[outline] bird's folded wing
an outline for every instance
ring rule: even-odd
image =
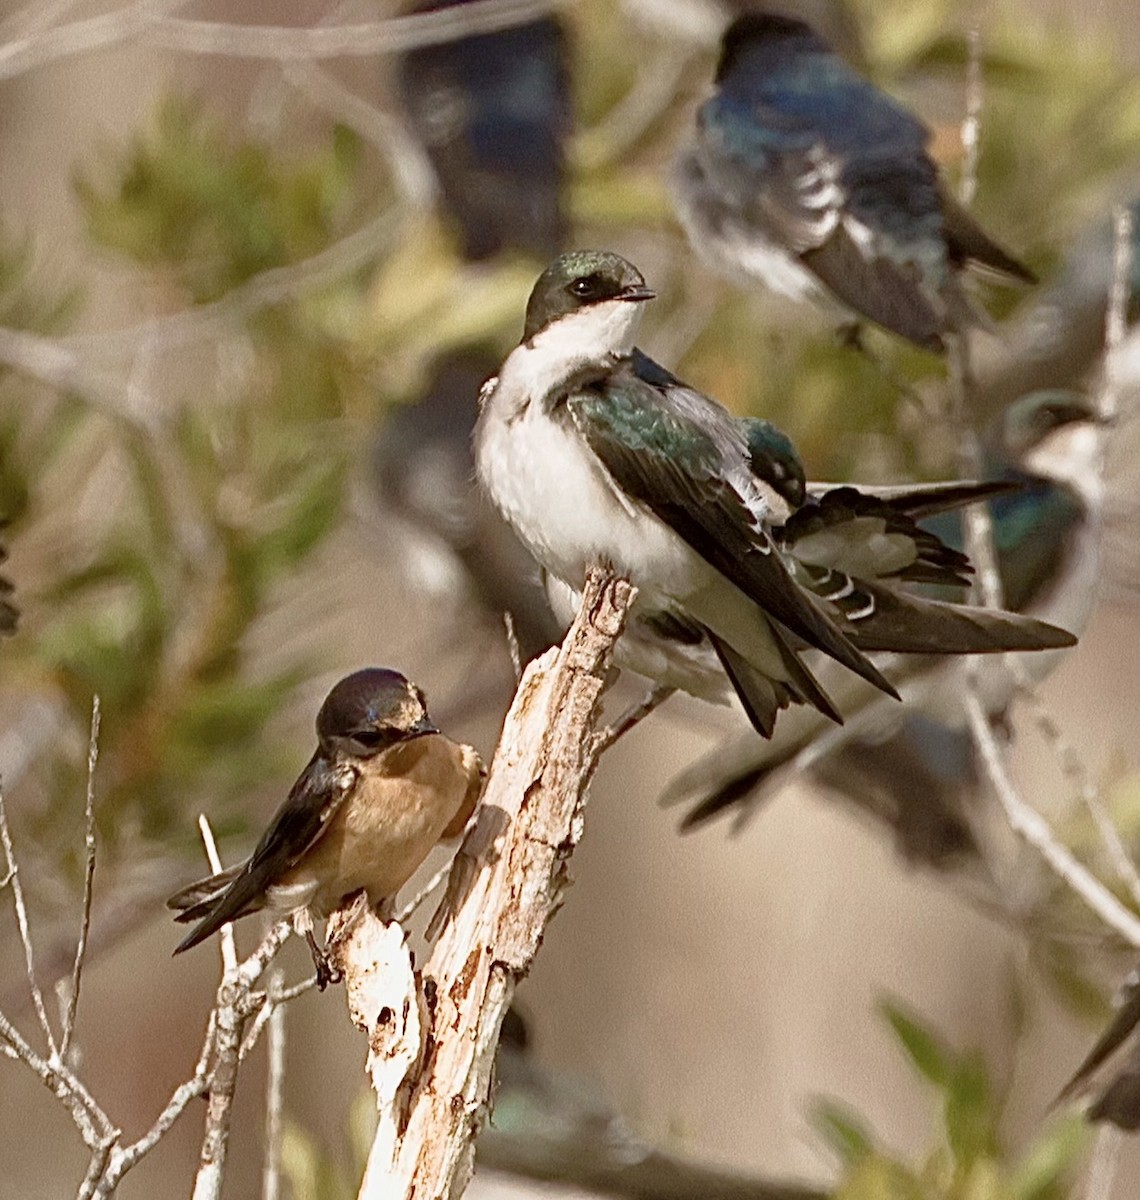
[[[346,799],[355,781],[355,774],[349,767],[333,771],[318,751],[306,766],[260,840],[252,856],[190,934],[177,947],[175,953],[188,949],[209,936],[224,924],[259,906],[265,889],[302,858],[323,833]],[[186,911],[178,919],[191,919]]]
[[[800,507],[774,534],[782,546],[802,562],[866,580],[891,578],[902,581],[968,587],[974,569],[963,552],[943,542],[937,535],[919,526],[912,517],[889,502],[852,486],[834,488]]]
[[[895,690],[871,661],[854,649],[832,619],[791,578],[774,543],[731,479],[733,467],[715,439],[721,431],[740,455],[744,448],[734,419],[697,393],[684,389],[683,398],[686,404],[704,403],[719,410],[709,414],[709,429],[700,427],[669,396],[628,372],[608,375],[601,389],[586,388],[568,399],[569,412],[579,432],[623,493],[647,507],[717,570],[790,631],[893,696]]]
[[[952,480],[927,483],[916,483],[896,485],[859,485],[859,490],[863,495],[877,498],[886,502],[897,511],[919,520],[931,515],[959,508],[972,503],[1020,490],[1021,484],[1013,480],[978,481],[974,480]],[[834,490],[851,486],[847,483],[812,481],[806,485],[809,496],[819,498]]]
[[[948,603],[902,593],[885,586],[859,581],[861,607],[843,627],[849,639],[863,651],[890,651],[921,654],[967,654],[1041,650],[1071,647],[1077,643],[1077,637],[1063,629],[1026,616],[972,605]]]
[[[1133,1045],[1133,1037],[1140,1022],[1140,975],[1134,972],[1126,984],[1123,1000],[1115,1017],[1068,1081],[1054,1102],[1054,1107],[1070,1102],[1097,1089],[1097,1078],[1106,1095],[1112,1092],[1107,1077],[1113,1075],[1113,1068],[1120,1072],[1125,1066],[1123,1060],[1128,1056],[1119,1052]],[[1111,1112],[1105,1111],[1099,1115],[1120,1125]]]

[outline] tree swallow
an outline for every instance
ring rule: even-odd
[[[447,208],[459,223],[465,259],[482,260],[508,249],[522,249],[544,260],[561,248],[566,228],[559,201],[564,171],[564,145],[573,124],[564,27],[554,14],[524,24],[415,48],[401,56],[398,75],[400,93],[412,125],[431,158]],[[414,11],[440,10],[468,0],[430,0],[417,6]]]
[[[879,704],[869,688],[849,701],[849,720],[844,730],[832,730],[821,719],[784,725],[774,742],[761,744],[743,733],[725,741],[674,779],[663,802],[695,801],[683,824],[689,829],[731,809],[742,820],[804,770],[890,827],[905,858],[937,867],[952,865],[976,849],[969,813],[978,782],[972,744],[958,698],[964,685],[958,664],[915,659],[918,669],[900,680],[906,711]],[[1008,489],[988,499],[1005,601],[1016,610],[1080,632],[1096,596],[1103,503],[1098,443],[1102,435],[1092,404],[1077,393],[1041,392],[1023,398],[1004,414],[998,444],[989,453],[989,474]],[[982,699],[992,718],[1001,719],[1013,695],[1010,673],[1001,667],[982,677]],[[924,519],[925,529],[943,545],[960,546],[964,539],[958,512],[945,512]],[[1022,655],[1019,662],[1031,683],[1039,682],[1060,662],[1057,653]]]
[[[679,155],[672,183],[678,215],[694,247],[732,277],[756,277],[773,290],[794,299],[824,300],[872,321],[928,350],[944,351],[946,335],[979,320],[957,276],[971,264],[1026,283],[1036,282],[1032,273],[998,246],[951,196],[926,150],[929,134],[922,123],[843,62],[824,40],[798,19],[752,12],[733,21],[723,37],[714,95],[699,108],[695,138]]]
[[[632,347],[643,303],[654,296],[634,266],[611,252],[581,251],[562,255],[539,278],[528,302],[523,339],[483,389],[475,439],[477,473],[493,500],[548,575],[555,599],[572,604],[591,563],[607,562],[639,588],[629,629],[616,648],[618,663],[660,682],[713,700],[723,692],[723,669],[756,730],[770,737],[778,711],[792,703],[808,704],[838,723],[841,714],[800,655],[806,647],[816,648],[891,697],[898,693],[865,651],[893,649],[930,653],[958,653],[1067,646],[1076,640],[1065,631],[1012,615],[902,596],[877,578],[903,572],[922,554],[914,538],[892,539],[882,516],[847,523],[849,535],[858,530],[863,544],[821,536],[793,505],[797,492],[793,468],[781,461],[778,478],[757,473],[758,456],[742,422]],[[871,577],[850,579],[850,564]],[[821,512],[846,500],[813,504]],[[890,565],[874,563],[880,546]]]
[[[431,722],[422,692],[397,671],[370,667],[346,676],[331,689],[316,718],[318,746],[247,862],[185,887],[166,902],[180,922],[199,922],[175,950],[176,954],[193,947],[229,922],[264,908],[291,915],[310,945],[322,985],[332,978],[327,960],[313,938],[313,919],[329,915],[347,895],[363,890],[373,906],[391,901],[439,840],[461,834],[480,794],[484,768],[475,749],[448,740]]]

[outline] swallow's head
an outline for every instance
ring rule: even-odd
[[[414,738],[439,732],[429,717],[423,693],[400,673],[387,668],[366,668],[344,677],[330,691],[317,715],[316,728],[321,747],[331,755],[370,758],[391,747]]]

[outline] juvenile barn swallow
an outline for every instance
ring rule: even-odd
[[[298,931],[306,937],[323,983],[333,977],[313,934],[313,920],[329,915],[347,895],[363,890],[373,906],[392,900],[439,840],[460,835],[482,790],[483,765],[476,751],[444,737],[430,719],[422,692],[397,671],[370,667],[346,676],[331,689],[316,718],[318,747],[264,833],[251,857],[244,863],[186,887],[166,901],[179,922],[199,922],[174,953],[189,949],[235,919],[265,908],[292,915]]]
[[[412,124],[432,160],[446,207],[459,223],[465,258],[479,261],[509,249],[520,249],[545,259],[560,249],[566,227],[560,204],[566,142],[573,124],[565,32],[558,15],[550,14],[524,24],[414,48],[401,57],[398,76],[400,92]],[[468,0],[430,0],[415,7],[414,11],[434,11],[463,4]]]
[[[555,597],[572,604],[591,563],[609,562],[639,588],[627,632],[615,649],[619,665],[706,699],[722,667],[756,730],[770,737],[780,708],[807,703],[839,723],[840,713],[800,655],[813,646],[891,697],[898,692],[865,652],[879,650],[953,654],[1068,646],[1076,640],[1068,632],[1015,615],[903,596],[878,579],[928,569],[961,574],[965,560],[944,563],[941,549],[910,534],[896,538],[883,511],[861,521],[860,505],[876,499],[845,488],[794,509],[795,483],[788,461],[772,476],[772,436],[761,455],[749,443],[747,426],[632,347],[643,303],[654,296],[633,264],[609,252],[581,251],[560,256],[538,280],[528,302],[523,339],[483,389],[475,439],[477,474],[490,496],[545,571]],[[835,513],[849,535],[836,539],[812,524]],[[909,523],[905,491],[890,505]],[[941,498],[961,492],[961,485],[941,485]]]
[[[683,827],[693,828],[724,812],[735,812],[739,823],[785,785],[806,772],[889,826],[905,858],[937,867],[952,865],[975,848],[969,816],[978,783],[972,743],[960,699],[965,691],[959,663],[916,659],[918,670],[896,677],[907,707],[885,705],[866,687],[859,698],[847,697],[847,725],[839,731],[806,713],[798,723],[785,723],[772,743],[761,744],[745,733],[727,739],[680,774],[668,787],[663,803],[692,802]],[[988,475],[1012,488],[988,499],[1004,599],[1014,610],[1080,632],[1084,627],[1096,597],[1104,501],[1099,446],[1102,435],[1093,405],[1079,393],[1043,392],[1024,397],[1007,411],[988,457]],[[981,697],[992,719],[1001,720],[1013,696],[1013,677],[1003,668],[982,677]],[[923,520],[926,531],[951,548],[964,544],[960,513],[949,511]],[[1022,655],[1018,661],[1030,683],[1040,683],[1061,660],[1057,653]]]
[[[788,298],[822,300],[871,320],[923,348],[943,352],[946,335],[979,321],[957,277],[970,264],[1028,284],[1036,281],[1032,273],[995,243],[952,197],[926,150],[929,133],[922,123],[846,64],[807,24],[786,16],[753,12],[734,20],[723,37],[714,95],[699,109],[695,137],[679,156],[671,183],[678,215],[694,247],[730,277],[753,277]]]

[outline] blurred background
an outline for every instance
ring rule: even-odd
[[[958,437],[945,420],[945,364],[870,330],[867,354],[842,344],[824,317],[717,278],[685,242],[668,197],[667,171],[711,82],[728,7],[694,0],[596,0],[533,6],[532,19],[493,36],[319,59],[204,52],[180,21],[310,25],[381,21],[410,11],[403,4],[95,3],[43,0],[4,7],[0,36],[0,515],[18,631],[0,643],[0,770],[45,984],[69,971],[81,889],[83,787],[92,694],[102,697],[95,916],[77,1038],[82,1076],[129,1137],[140,1134],[193,1064],[219,973],[212,947],[170,961],[176,937],[161,900],[203,867],[195,819],[208,813],[227,862],[244,856],[312,750],[314,713],[333,681],[362,664],[395,666],[424,687],[438,725],[490,755],[514,680],[501,613],[511,611],[527,656],[556,638],[529,564],[472,490],[467,442],[479,384],[518,340],[528,288],[561,247],[610,247],[636,262],[660,297],[648,311],[642,348],[735,410],[769,417],[792,436],[812,478],[892,481],[953,475]],[[888,829],[826,789],[795,780],[735,837],[723,821],[682,836],[658,796],[679,771],[741,724],[733,712],[675,698],[606,755],[593,789],[572,888],[517,999],[528,1030],[527,1062],[502,1066],[504,1103],[471,1195],[619,1194],[631,1196],[1057,1197],[1077,1194],[1092,1135],[1048,1105],[1096,1036],[1131,957],[1027,855],[1003,878],[1016,918],[956,872],[906,860]],[[932,151],[953,181],[961,168],[968,29],[979,28],[983,90],[976,213],[1043,281],[1034,291],[982,291],[996,328],[976,338],[978,430],[1033,388],[1099,388],[1112,207],[1140,197],[1140,13],[1132,1],[952,0],[789,3],[932,127]],[[1140,672],[1135,435],[1123,421],[1110,442],[1100,584],[1088,628],[1040,693],[1133,848],[1140,837]],[[351,1197],[367,1140],[362,1045],[337,990],[304,996],[288,1009],[286,1177],[297,1200]],[[36,1200],[71,1193],[87,1162],[66,1114],[21,1067],[0,1064],[0,1195]],[[1110,874],[1053,749],[1015,704],[1011,758],[1023,792],[1101,875]],[[203,1113],[197,1105],[120,1189],[125,1198],[186,1194],[195,1166]],[[257,1195],[262,1149],[264,1059],[259,1051],[241,1077],[226,1195]],[[31,1030],[18,942],[5,910],[0,1008]],[[1137,1194],[1140,1151],[1126,1144],[1113,1196]],[[1120,357],[1125,408],[1140,372],[1136,348]],[[611,713],[641,694],[637,680],[622,680],[608,702]],[[308,970],[303,946],[283,955],[290,979]],[[502,1170],[508,1165],[564,1181],[547,1187]],[[548,1149],[529,1119],[576,1149]],[[615,1184],[607,1160],[643,1169]]]

